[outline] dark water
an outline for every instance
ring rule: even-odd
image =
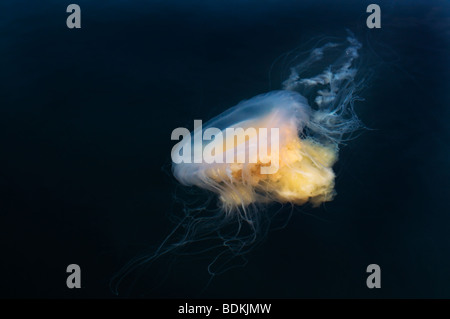
[[[193,119],[208,119],[242,100],[280,86],[279,78],[270,72],[272,64],[284,52],[301,46],[313,37],[345,34],[345,28],[351,29],[364,45],[362,53],[367,72],[375,72],[356,110],[369,129],[342,149],[336,168],[338,197],[322,207],[298,209],[285,229],[271,233],[265,243],[254,250],[246,267],[234,269],[218,277],[202,292],[208,279],[204,261],[194,255],[179,259],[170,266],[158,264],[127,280],[119,296],[128,297],[442,297],[450,298],[450,81],[449,76],[450,8],[449,1],[376,1],[382,9],[382,29],[370,30],[365,25],[367,1],[77,1],[82,10],[82,29],[70,31],[65,25],[67,2],[55,1],[2,1],[0,5],[0,187],[1,297],[114,297],[107,284],[118,268],[147,248],[156,246],[173,227],[167,215],[178,208],[172,201],[176,186],[167,171],[173,144],[169,134],[178,126],[192,127]],[[75,263],[82,267],[82,289],[71,290],[66,287],[66,266]],[[382,288],[371,290],[366,287],[366,267],[375,262],[382,269]]]

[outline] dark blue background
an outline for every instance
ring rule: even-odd
[[[336,164],[338,197],[318,209],[298,208],[287,227],[274,233],[249,256],[249,264],[218,277],[202,292],[208,279],[204,262],[193,257],[179,258],[170,270],[159,264],[143,272],[134,285],[126,282],[119,296],[128,297],[392,297],[450,297],[450,126],[450,83],[449,74],[450,4],[446,1],[375,1],[382,9],[382,29],[370,31],[365,25],[367,1],[77,1],[82,11],[82,29],[70,30],[65,26],[67,1],[1,1],[0,6],[0,297],[114,297],[107,284],[121,266],[148,247],[158,244],[173,227],[167,216],[178,206],[172,204],[176,186],[164,168],[170,163],[171,131],[181,125],[192,129],[193,119],[209,119],[242,100],[280,86],[279,77],[270,74],[272,63],[284,53],[317,36],[345,34],[344,28],[352,29],[363,44],[366,69],[375,72],[364,95],[366,101],[355,105],[363,123],[372,128],[342,148],[340,161]],[[82,289],[72,291],[66,287],[66,267],[73,262],[82,268]],[[366,267],[373,262],[382,268],[382,289],[370,290],[366,287]]]

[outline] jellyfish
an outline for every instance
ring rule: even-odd
[[[117,285],[123,277],[141,265],[148,264],[167,254],[189,254],[213,252],[206,268],[212,277],[233,267],[245,265],[248,253],[266,237],[275,215],[280,214],[280,209],[272,209],[271,204],[278,203],[284,206],[300,206],[308,203],[315,207],[332,200],[336,194],[333,166],[338,159],[339,147],[363,126],[354,110],[354,104],[365,80],[358,67],[360,44],[350,31],[344,40],[321,42],[305,54],[293,51],[288,77],[282,82],[280,89],[261,94],[239,103],[203,124],[200,120],[194,121],[194,131],[181,128],[172,132],[172,140],[178,140],[172,150],[172,173],[177,182],[186,189],[207,192],[207,200],[200,204],[186,204],[181,215],[177,219],[175,228],[153,252],[134,259],[119,272],[114,279]],[[194,198],[199,193],[187,191]]]

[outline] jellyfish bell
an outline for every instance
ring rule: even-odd
[[[255,203],[265,203],[273,201],[284,203],[303,204],[308,201],[317,204],[331,199],[333,194],[334,176],[331,167],[336,159],[336,147],[332,145],[323,145],[310,138],[302,138],[304,128],[310,124],[311,108],[303,96],[293,91],[281,90],[262,94],[242,102],[209,121],[202,127],[198,127],[190,134],[194,137],[181,141],[175,148],[175,154],[188,144],[190,149],[199,150],[204,160],[196,163],[195,160],[173,164],[173,175],[182,185],[199,187],[217,194],[222,208],[229,213]],[[207,133],[211,128],[215,130],[214,139]],[[201,142],[195,137],[204,135]]]

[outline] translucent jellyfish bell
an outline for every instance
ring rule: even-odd
[[[309,200],[316,204],[332,198],[334,175],[331,169],[336,157],[334,146],[323,146],[309,138],[300,139],[305,127],[309,125],[311,110],[305,98],[297,92],[284,90],[266,93],[245,101],[207,122],[205,126],[195,129],[192,134],[174,147],[173,154],[194,149],[194,156],[189,158],[189,163],[183,162],[173,165],[173,174],[180,183],[187,186],[195,186],[209,190],[219,195],[220,202],[225,211],[229,213],[246,207],[251,204],[266,203],[272,201],[301,204]],[[195,153],[203,155],[203,159],[195,160]]]

